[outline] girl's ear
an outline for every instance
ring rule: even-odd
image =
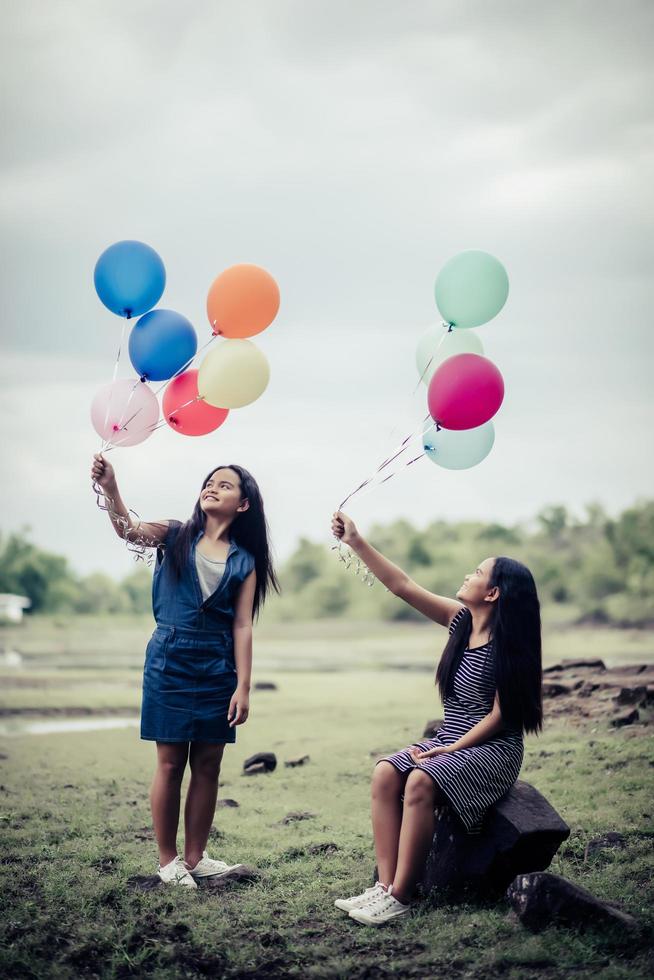
[[[498,600],[500,595],[499,589],[496,585],[488,592],[483,601],[490,602],[494,602]]]
[[[237,509],[237,513],[240,512],[244,512],[248,510],[250,505],[249,504],[249,500],[246,498],[244,498],[240,505],[239,505]]]

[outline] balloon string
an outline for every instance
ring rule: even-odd
[[[178,406],[172,411],[162,416],[159,420],[147,428],[152,432],[166,424],[170,418],[174,417],[177,412],[186,407],[199,401],[205,400],[203,396],[198,395],[194,398],[190,399],[184,403]]]
[[[416,430],[408,436],[403,439],[396,452],[383,462],[371,476],[365,480],[349,494],[341,504],[339,510],[353,497],[365,488],[371,489],[387,481],[383,480],[375,484],[374,481],[379,472],[385,468],[405,451],[419,430]],[[434,354],[429,359],[421,374],[417,384],[412,393],[411,400],[413,403],[413,399],[434,360]],[[442,326],[447,328],[448,333],[452,332],[453,328],[453,323],[446,321],[442,321]],[[427,430],[423,430],[423,435],[435,425],[438,432],[440,428],[439,424],[435,422]],[[428,415],[423,421],[422,426],[431,416]],[[390,432],[392,436],[396,431],[395,429]]]
[[[199,348],[191,358],[158,388],[153,392],[156,395],[180,374],[189,366],[198,355],[200,353],[216,339],[217,334],[213,334],[210,338],[203,346]]]
[[[374,585],[376,578],[374,574],[366,564],[348,548],[346,552],[343,551],[343,543],[338,539],[336,544],[332,546],[332,550],[336,551],[338,559],[345,564],[346,570],[354,566],[355,575],[360,576],[362,582],[370,587]],[[420,454],[401,466],[395,471],[384,478],[379,485],[388,481],[400,472],[404,465],[408,467],[420,459],[424,458],[426,452],[421,452]],[[375,488],[370,486],[370,490]]]
[[[163,382],[163,384],[153,391],[154,395],[158,395],[161,390],[165,388],[178,376],[186,370],[186,369],[200,353],[216,339],[216,335],[213,333],[209,340],[197,350],[193,356],[184,364],[168,379]],[[124,415],[135,389],[142,379],[139,379],[134,386],[129,396],[124,409],[123,414],[118,424],[118,432],[127,429],[127,427],[142,410],[142,406],[123,424]],[[104,451],[110,448],[115,448],[113,441],[116,437],[114,434],[108,441],[103,450]],[[152,432],[159,427],[159,423],[154,423],[153,426],[146,427]],[[177,409],[187,406],[183,405]],[[158,420],[165,421],[165,418]]]
[[[114,434],[108,438],[104,448],[112,447],[113,441],[121,431],[126,430],[127,426],[141,409],[139,408],[123,425],[123,420],[126,412],[133,397],[135,389],[144,381],[140,378],[135,381],[132,387],[121,413],[119,420],[114,430]]]
[[[142,520],[133,509],[129,508],[127,517],[118,514],[114,509],[114,501],[96,481],[92,481],[92,488],[96,495],[96,505],[102,510],[108,513],[113,523],[117,524],[122,530],[127,549],[133,554],[135,561],[144,561],[149,567],[155,559],[151,549],[155,548],[156,544],[148,543],[144,537],[138,537],[134,539],[130,539],[126,536],[134,532],[138,533]],[[138,523],[134,528],[129,518],[130,514],[134,516]]]
[[[122,349],[124,342],[127,325],[127,319],[124,319],[122,326],[116,358],[114,363],[112,380],[110,384],[110,390],[103,427],[102,427],[105,432],[108,421],[117,373]],[[104,437],[101,437],[100,451],[103,451],[105,442]]]
[[[413,408],[414,401],[416,393],[420,390],[421,386],[430,367],[434,364],[435,356],[434,352],[423,370],[417,383],[411,394],[407,399],[407,407]],[[399,436],[401,430],[396,424],[387,430],[387,434],[383,438],[388,441],[393,440]],[[447,328],[447,332],[451,332],[453,327],[452,323],[443,320],[440,327]]]
[[[415,430],[403,439],[397,450],[381,463],[373,473],[357,487],[343,500],[338,509],[341,510],[346,503],[362,490],[371,484],[378,486],[387,481],[385,479],[378,482],[374,483],[376,477],[407,450],[418,434],[424,435],[435,423],[426,430],[424,428],[424,423],[432,417],[428,415]],[[403,463],[403,466],[411,464]],[[371,485],[370,489],[374,489]]]

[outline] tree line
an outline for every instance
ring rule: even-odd
[[[583,519],[575,518],[563,505],[548,506],[526,524],[434,521],[420,529],[405,519],[373,527],[368,535],[370,542],[429,590],[453,596],[466,573],[474,569],[482,559],[503,554],[525,562],[534,574],[542,604],[558,604],[571,621],[603,623],[619,626],[654,625],[654,500],[639,502],[612,519],[598,503],[587,506]],[[82,577],[71,569],[66,558],[43,550],[30,541],[29,527],[0,536],[0,592],[23,594],[31,600],[30,613],[142,614],[150,611],[151,570],[140,564],[119,582],[99,571]],[[272,598],[264,613],[265,620],[304,620],[333,617],[392,620],[419,619],[419,615],[386,591],[378,581],[368,588],[354,573],[352,565],[347,571],[328,545],[302,538],[280,571],[283,594]]]

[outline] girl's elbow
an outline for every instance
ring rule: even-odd
[[[388,587],[392,594],[401,599],[408,602],[408,587],[410,583],[410,578],[405,575],[390,583]]]

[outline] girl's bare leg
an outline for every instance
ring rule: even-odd
[[[433,837],[435,823],[434,808],[445,801],[432,778],[425,772],[415,768],[410,774],[406,783],[396,871],[393,880],[393,896],[403,903],[408,903],[413,896],[416,885],[422,875]]]
[[[185,860],[190,869],[194,868],[202,857],[207,843],[216,807],[219,773],[225,745],[197,742],[192,742],[190,750],[191,779],[187,793],[185,807]]]
[[[179,820],[181,786],[189,750],[189,743],[169,743],[157,742],[157,765],[150,791],[150,800],[154,830],[159,849],[159,862],[162,867],[169,863],[177,854],[177,832]]]
[[[378,880],[385,885],[392,883],[395,874],[398,856],[398,849],[402,819],[402,806],[401,797],[407,778],[407,773],[401,773],[388,761],[381,761],[376,765],[371,788],[371,812],[377,862]]]

